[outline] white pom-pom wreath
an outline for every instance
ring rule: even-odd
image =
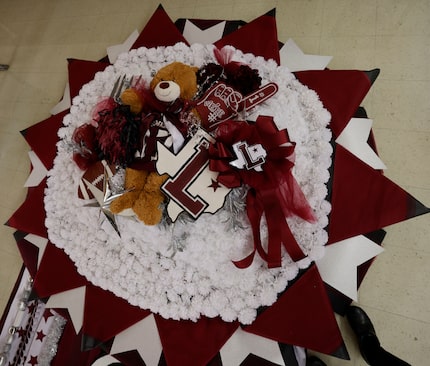
[[[293,173],[314,211],[317,221],[313,224],[289,217],[288,222],[296,239],[307,257],[299,262],[293,262],[287,254],[283,254],[282,267],[271,269],[257,256],[249,268],[237,269],[231,260],[240,260],[253,249],[252,235],[245,213],[240,218],[244,228],[227,229],[226,220],[230,212],[222,209],[215,214],[204,214],[194,222],[178,222],[170,227],[148,226],[123,217],[116,217],[121,238],[95,207],[85,207],[77,192],[82,173],[73,162],[70,150],[66,148],[75,128],[90,121],[92,108],[103,97],[109,96],[117,77],[140,75],[148,84],[154,72],[169,63],[177,61],[200,67],[209,62],[215,62],[212,46],[178,44],[172,47],[142,48],[121,55],[115,64],[96,74],[95,78],[81,89],[78,97],[74,98],[70,114],[65,117],[59,135],[65,143],[59,143],[53,169],[49,173],[45,197],[46,223],[50,240],[69,255],[80,273],[94,284],[112,292],[132,304],[159,314],[166,318],[196,320],[203,315],[209,317],[219,316],[226,321],[239,321],[244,324],[250,324],[255,319],[258,307],[272,305],[291,280],[313,261],[322,257],[327,239],[326,228],[330,206],[326,199],[331,159],[330,131],[328,127],[330,115],[320,101],[316,93],[300,83],[288,69],[273,62],[233,49],[235,61],[241,61],[258,70],[263,84],[274,81],[279,87],[278,93],[251,111],[253,115],[272,115],[279,129],[287,128],[291,139],[296,142],[296,162]],[[172,253],[172,243],[181,243],[181,250]],[[251,116],[242,114],[241,119]]]

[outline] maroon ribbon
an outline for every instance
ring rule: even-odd
[[[227,187],[232,188],[245,184],[250,187],[246,199],[247,213],[252,229],[254,241],[253,251],[243,259],[233,263],[240,268],[249,267],[252,263],[256,252],[267,262],[269,268],[280,267],[282,255],[281,251],[283,245],[294,262],[303,259],[305,255],[295,239],[286,220],[287,217],[296,216],[310,222],[316,221],[313,213],[300,187],[290,171],[294,165],[294,155],[295,143],[290,141],[287,130],[278,130],[271,116],[259,116],[255,124],[230,120],[220,124],[216,132],[216,141],[209,149],[210,159],[209,166],[211,170],[219,172],[218,181]],[[249,147],[260,143],[266,152],[265,162],[261,166],[260,171],[253,169],[240,169],[233,166],[229,163],[237,158],[231,148],[236,142],[245,142]],[[268,230],[268,238],[267,253],[264,249],[261,240],[260,225],[264,213]]]

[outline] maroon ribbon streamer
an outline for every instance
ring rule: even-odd
[[[209,166],[211,170],[219,172],[218,181],[227,187],[232,188],[245,184],[250,186],[246,199],[247,213],[252,229],[254,241],[253,251],[245,258],[233,263],[239,268],[248,268],[252,263],[256,252],[267,262],[269,268],[281,267],[281,249],[283,245],[294,262],[303,259],[305,255],[295,239],[286,220],[287,217],[296,216],[310,222],[316,221],[313,213],[300,187],[290,171],[294,165],[294,155],[295,143],[290,141],[287,130],[278,130],[271,116],[259,116],[255,124],[230,120],[220,124],[216,132],[216,141],[209,149],[210,159]],[[260,171],[235,168],[229,163],[237,158],[230,148],[237,142],[245,142],[249,145],[261,144],[265,150],[267,155]],[[264,249],[261,240],[260,225],[264,213],[268,230],[268,238],[267,253]]]

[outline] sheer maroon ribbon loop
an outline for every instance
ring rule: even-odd
[[[229,121],[223,122],[217,129],[216,141],[209,150],[210,160],[209,166],[211,170],[219,172],[218,181],[227,187],[231,188],[246,184],[251,187],[246,198],[248,218],[252,229],[254,243],[252,252],[242,260],[232,262],[239,268],[247,268],[252,264],[256,252],[267,262],[269,268],[280,267],[282,258],[282,245],[293,260],[297,261],[305,257],[305,256],[289,227],[286,218],[292,216],[297,216],[310,222],[315,220],[313,213],[300,187],[290,171],[294,165],[294,152],[295,144],[290,141],[286,130],[279,130],[270,116],[259,116],[255,124],[249,124],[245,122]],[[229,163],[236,158],[232,150],[233,143],[244,141],[250,145],[261,144],[267,154],[261,171],[235,168]],[[268,230],[267,252],[263,247],[260,230],[261,221],[264,214]]]

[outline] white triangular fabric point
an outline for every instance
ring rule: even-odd
[[[48,243],[48,239],[34,234],[27,234],[24,238],[26,240],[39,248],[38,259],[38,269],[41,261],[47,245]]]
[[[71,106],[70,87],[70,85],[68,81],[65,86],[65,91],[64,89],[63,97],[60,102],[53,107],[50,111],[51,115],[55,115],[64,111],[70,108]]]
[[[126,329],[117,335],[114,340],[110,353],[112,355],[132,350],[137,350],[147,366],[158,366],[162,350],[161,340],[160,339],[154,316],[151,314],[139,322]]]
[[[282,66],[287,66],[291,72],[311,70],[324,70],[327,66],[333,57],[331,56],[309,55],[305,54],[292,39],[289,39],[283,46],[280,50],[280,62]]]
[[[79,332],[83,324],[84,308],[86,287],[82,286],[77,288],[59,293],[51,296],[48,300],[46,304],[46,308],[67,308],[73,324],[76,334]]]
[[[368,165],[375,169],[388,169],[383,162],[367,142],[368,140],[373,122],[373,120],[365,118],[352,118],[336,140],[335,142],[342,146]]]
[[[39,158],[34,151],[30,150],[28,153],[31,162],[32,168],[32,169],[29,176],[24,184],[24,187],[34,187],[38,186],[47,175],[48,170],[47,169]]]
[[[190,45],[196,43],[205,44],[211,44],[217,41],[222,38],[226,23],[226,21],[223,21],[211,27],[204,30],[201,29],[187,19],[184,26],[183,35]]]
[[[248,355],[252,353],[276,364],[285,365],[278,343],[269,339],[246,332],[239,327],[238,329],[230,338],[220,350],[223,365],[239,366]]]
[[[139,32],[135,29],[130,35],[124,42],[124,43],[107,47],[107,53],[109,60],[112,64],[116,61],[120,53],[128,52],[139,36]]]
[[[357,291],[357,267],[367,261],[380,254],[384,249],[363,235],[360,235],[332,244],[325,246],[325,256],[316,262],[319,271],[324,282],[333,287],[348,297],[356,301],[358,300]]]

